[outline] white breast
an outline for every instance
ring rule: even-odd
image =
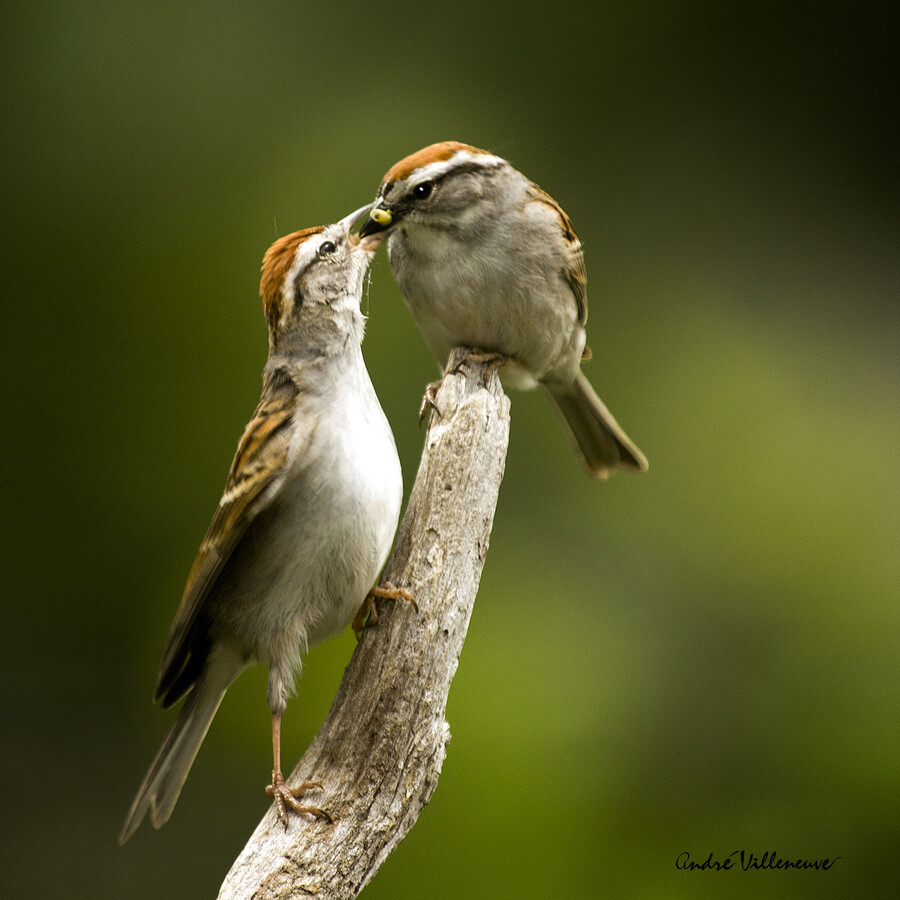
[[[315,559],[316,573],[303,579],[310,585],[301,604],[308,646],[313,646],[346,628],[383,567],[396,530],[402,498],[402,475],[393,436],[360,357],[357,362],[334,387],[335,393],[327,401],[333,424],[316,442],[315,474],[309,477],[305,492],[314,492],[327,514],[316,515],[315,533],[298,522],[309,555]],[[299,499],[297,514],[303,516]]]
[[[402,498],[402,475],[393,436],[364,367],[361,354],[341,371],[326,396],[310,399],[320,410],[312,442],[296,439],[303,459],[297,459],[277,498],[252,524],[236,552],[243,561],[234,567],[235,577],[217,599],[219,621],[239,636],[241,646],[251,647],[253,660],[296,671],[303,652],[346,628],[382,569],[395,534]]]

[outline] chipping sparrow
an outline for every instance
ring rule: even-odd
[[[402,495],[401,470],[393,436],[367,373],[361,351],[364,323],[360,303],[364,276],[381,238],[350,237],[350,228],[367,206],[334,225],[306,229],[279,239],[265,254],[260,288],[270,337],[261,400],[239,443],[222,498],[192,568],[165,647],[154,696],[166,709],[187,693],[186,700],[136,796],[118,841],[125,843],[149,811],[155,828],[167,822],[196,754],[227,688],[248,664],[261,663],[269,666],[268,701],[272,716],[274,771],[270,793],[286,826],[288,809],[329,818],[321,809],[301,805],[296,798],[314,783],[291,789],[285,784],[280,763],[280,723],[305,651],[345,628],[371,589],[387,557],[397,525]],[[374,588],[379,597],[392,592]]]
[[[444,366],[452,347],[464,346],[496,356],[504,383],[518,389],[544,385],[567,426],[566,430],[588,473],[603,479],[614,466],[643,472],[647,460],[621,429],[580,370],[580,362],[591,355],[585,346],[586,276],[581,245],[565,212],[552,198],[504,160],[488,152],[453,141],[428,146],[398,162],[387,173],[360,235],[366,236],[389,230],[388,253],[393,273],[419,327],[439,362]]]

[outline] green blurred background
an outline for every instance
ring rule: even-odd
[[[453,736],[437,793],[414,829],[366,891],[365,897],[896,897],[900,778],[898,728],[898,518],[900,223],[893,5],[793,2],[451,3],[36,2],[7,6],[2,37],[3,417],[3,880],[7,897],[210,898],[265,809],[270,753],[264,670],[248,673],[229,691],[170,823],[159,834],[146,827],[123,849],[114,840],[140,779],[173,717],[149,705],[159,654],[190,563],[218,499],[237,439],[257,400],[267,341],[257,292],[260,257],[279,234],[335,219],[372,198],[384,170],[432,140],[458,139],[499,152],[554,195],[570,214],[585,246],[589,283],[589,377],[652,463],[648,475],[585,479],[541,394],[515,394],[508,465],[482,585],[447,712]],[[400,446],[408,491],[424,437],[415,419],[422,388],[437,372],[380,254],[367,295],[367,362]],[[285,721],[284,756],[292,768],[324,716],[355,642],[349,633],[312,654]],[[739,850],[841,860],[828,872],[682,872],[674,864],[682,850],[698,861]]]

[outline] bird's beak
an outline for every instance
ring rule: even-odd
[[[341,226],[348,235],[356,222],[363,214],[368,212],[372,209],[373,203],[369,203],[361,207],[339,221],[337,224]]]
[[[371,210],[359,233],[361,237],[363,237],[385,231],[392,225],[393,215],[391,210],[380,206],[374,206]]]
[[[352,235],[351,230],[357,221],[364,213],[369,212],[372,208],[373,204],[369,203],[350,214],[341,220],[338,225],[342,226],[344,231],[351,246],[360,246],[363,250],[374,252],[381,244],[387,235],[381,234],[362,240],[368,236],[361,231]]]

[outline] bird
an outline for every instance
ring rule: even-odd
[[[330,819],[326,811],[297,799],[319,783],[306,781],[296,789],[286,785],[281,768],[280,725],[305,651],[343,630],[374,595],[405,596],[409,593],[389,585],[373,588],[393,542],[402,499],[402,474],[393,435],[366,369],[361,350],[365,318],[359,310],[364,278],[381,236],[361,239],[350,231],[368,205],[332,225],[312,227],[281,237],[264,255],[260,288],[269,337],[261,399],[239,442],[222,497],[193,564],[163,651],[154,697],[165,709],[186,697],[173,725],[138,791],[119,836],[120,845],[130,838],[147,814],[156,829],[169,819],[191,766],[227,688],[249,664],[268,665],[267,698],[272,717],[273,775],[268,790],[287,829],[289,811]]]
[[[498,155],[454,140],[431,144],[395,163],[384,176],[373,206],[359,233],[364,237],[388,232],[387,249],[392,272],[424,338],[443,368],[453,347],[466,347],[499,368],[502,384],[525,390],[540,385],[546,389],[587,474],[604,479],[614,467],[639,472],[648,469],[646,457],[632,442],[593,389],[580,366],[591,354],[586,346],[587,294],[583,250],[568,216],[551,196]],[[434,388],[431,384],[425,398],[432,401]]]

